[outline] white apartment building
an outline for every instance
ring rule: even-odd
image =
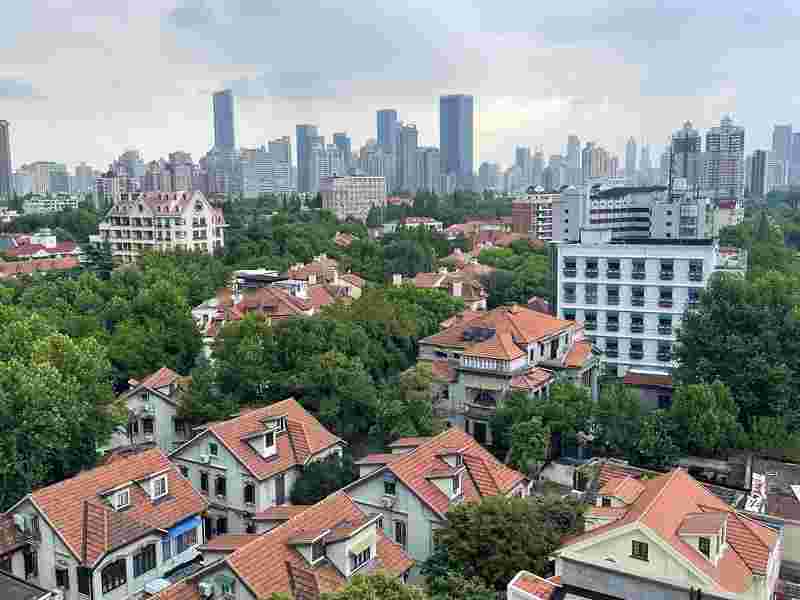
[[[548,241],[553,240],[553,204],[560,201],[561,196],[559,192],[546,192],[542,186],[530,187],[525,195],[514,199],[512,203],[512,231],[519,234],[526,235],[532,238]]]
[[[224,247],[224,232],[225,222],[222,210],[211,205],[201,192],[145,192],[121,193],[116,196],[112,207],[99,227],[99,236],[92,236],[91,242],[110,242],[114,257],[124,262],[132,262],[141,252],[179,250],[212,253]]]
[[[746,268],[745,252],[722,252],[712,239],[700,240],[649,239],[640,241],[611,242],[610,230],[589,232],[584,230],[581,243],[556,243],[556,293],[557,317],[583,322],[587,333],[604,352],[608,363],[621,377],[629,369],[670,374],[674,367],[672,351],[685,310],[698,302],[700,291],[706,286],[713,272],[722,270],[743,274]]]
[[[41,214],[58,212],[77,209],[82,196],[70,194],[48,194],[46,195],[34,195],[24,201],[22,209],[24,214]]]
[[[386,185],[384,177],[361,176],[333,176],[321,179],[320,190],[322,197],[322,208],[333,212],[338,220],[344,221],[349,218],[365,221],[372,207],[384,208],[386,204]]]

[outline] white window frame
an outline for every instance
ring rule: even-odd
[[[161,475],[161,476],[154,478],[152,484],[152,496],[153,500],[161,498],[168,494],[168,481],[166,475]],[[158,493],[159,482],[163,482],[163,493]]]
[[[126,488],[117,492],[114,497],[114,506],[115,510],[119,510],[130,506],[130,492],[128,488]],[[124,498],[126,502],[120,502]]]

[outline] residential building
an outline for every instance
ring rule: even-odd
[[[485,191],[487,190],[498,191],[500,186],[499,177],[499,166],[497,163],[489,162],[484,162],[480,164],[478,175],[479,187],[479,191]]]
[[[0,198],[9,199],[14,191],[12,173],[12,167],[10,143],[10,125],[8,121],[4,120],[0,120]]]
[[[418,187],[417,162],[418,142],[418,132],[415,124],[401,124],[399,128],[397,159],[397,172],[398,182],[397,189],[401,191],[415,193]]]
[[[556,248],[556,297],[557,315],[564,320],[578,320],[604,353],[606,363],[621,376],[630,368],[653,373],[670,374],[674,368],[673,351],[676,335],[687,309],[698,303],[701,292],[716,271],[743,274],[746,267],[746,253],[721,248],[711,239],[650,239],[613,242],[609,230],[583,231],[580,243],[557,243]]]
[[[440,156],[439,149],[434,147],[420,147],[417,152],[417,179],[418,191],[440,194],[441,186],[441,179]]]
[[[550,577],[545,579],[527,571],[520,571],[508,584],[506,595],[506,600],[561,600],[565,598],[566,592],[561,584],[561,578],[557,576]]]
[[[113,459],[109,463],[55,484],[33,491],[9,509],[8,514],[32,544],[23,552],[24,560],[12,565],[14,574],[45,589],[61,591],[65,600],[120,600],[138,598],[155,582],[179,567],[197,558],[196,546],[204,540],[201,515],[209,505],[158,448]]]
[[[486,299],[488,295],[485,288],[480,282],[480,278],[469,273],[461,271],[449,272],[446,268],[442,268],[438,273],[418,273],[415,277],[404,280],[401,274],[393,274],[393,285],[398,286],[407,283],[421,289],[440,289],[446,291],[449,296],[462,299],[467,310],[472,311],[486,310]]]
[[[745,190],[747,195],[752,198],[761,198],[765,197],[768,191],[768,166],[770,162],[769,156],[769,152],[762,150],[754,150],[752,154],[747,158],[746,167],[746,173]]]
[[[192,436],[191,424],[178,417],[181,400],[190,383],[190,378],[181,376],[167,367],[163,367],[157,371],[146,376],[141,381],[133,379],[129,381],[130,389],[119,397],[125,403],[128,409],[127,440],[130,445],[154,444],[164,452],[169,453]]]
[[[567,184],[567,170],[565,165],[565,161],[562,155],[556,154],[549,157],[548,167],[545,170],[542,187],[546,190],[551,191],[556,191],[560,190],[562,186]]]
[[[626,143],[625,156],[625,177],[630,178],[634,178],[637,170],[637,145],[634,137],[630,137]]]
[[[399,128],[398,114],[396,110],[392,109],[377,110],[377,145],[382,148],[385,153],[395,153],[397,144],[397,136]]]
[[[439,114],[440,122],[439,135],[440,133],[441,170],[443,175],[451,175],[455,177],[457,188],[471,190],[474,165],[474,98],[470,95],[457,94],[440,96],[440,109]]]
[[[444,227],[442,222],[430,217],[406,217],[401,220],[400,224],[402,227],[414,229],[422,227],[430,231],[441,233],[443,231]]]
[[[773,130],[772,145],[772,153],[776,162],[778,174],[775,178],[774,185],[779,186],[788,184],[789,173],[792,160],[792,124],[786,125],[775,125]]]
[[[365,222],[372,207],[383,209],[386,204],[386,185],[384,177],[357,176],[332,176],[324,179],[321,183],[322,207],[334,213],[337,219],[343,221],[349,218]]]
[[[236,147],[235,136],[235,126],[234,103],[233,92],[229,89],[213,93],[214,142],[215,147],[221,150],[234,150]]]
[[[171,176],[171,191],[178,192],[188,192],[192,191],[196,188],[194,180],[194,165],[192,159],[191,154],[181,151],[177,151],[169,154],[169,160],[168,164]]]
[[[745,181],[744,148],[745,132],[743,127],[735,126],[730,116],[725,116],[721,121],[720,125],[712,128],[706,134],[706,153],[703,189],[713,200],[739,200],[743,198]]]
[[[595,504],[586,515],[587,531],[564,541],[556,554],[556,574],[567,591],[576,590],[605,597],[684,599],[700,592],[704,598],[730,598],[768,600],[774,597],[781,564],[782,532],[733,509],[679,468],[667,473],[645,480],[623,477],[610,480],[599,490]]]
[[[671,138],[672,168],[672,178],[685,178],[689,188],[693,190],[697,188],[700,182],[701,170],[701,137],[698,131],[693,128],[691,121],[686,121],[681,129],[673,133]]]
[[[357,461],[361,478],[342,489],[364,512],[381,515],[383,530],[419,564],[429,557],[434,547],[434,532],[445,523],[448,509],[458,504],[498,495],[528,497],[530,482],[523,474],[509,468],[497,460],[472,437],[457,427],[453,427],[436,436],[425,438],[400,438],[390,445],[390,453],[369,455]]]
[[[553,203],[560,201],[560,194],[556,192],[546,192],[542,186],[534,188],[530,188],[525,196],[516,197],[512,202],[512,229],[514,233],[525,235],[533,239],[538,239],[551,242],[553,234],[552,223]]]
[[[581,164],[581,147],[579,138],[574,135],[569,135],[567,142],[567,180],[565,183],[569,185],[579,185],[583,183]]]
[[[22,209],[24,214],[40,214],[61,212],[67,210],[74,210],[78,208],[82,199],[78,194],[60,193],[53,193],[51,194],[35,194],[24,200]]]
[[[262,511],[289,503],[292,489],[304,466],[333,454],[341,454],[345,443],[326,429],[293,398],[248,411],[228,420],[209,424],[193,438],[172,452],[169,457],[180,469],[184,477],[211,502],[206,520],[206,532],[209,537],[231,533],[251,533],[255,531],[255,520]]]
[[[351,138],[347,136],[347,133],[333,133],[333,142],[341,155],[344,163],[345,172],[341,174],[349,174],[352,158]]]
[[[358,167],[359,172],[371,177],[384,177],[387,191],[388,192],[396,188],[397,182],[397,155],[393,152],[387,152],[383,147],[376,144],[366,144],[361,150],[359,154]],[[437,162],[431,162],[431,167],[438,165],[438,150],[435,156],[430,157]],[[436,179],[432,179],[431,182],[435,182],[441,178],[438,169],[436,172]]]
[[[518,168],[520,175],[520,184],[526,187],[530,185],[532,168],[531,165],[531,152],[529,147],[515,147],[515,161],[514,166]]]
[[[15,236],[11,245],[3,251],[9,257],[17,260],[48,259],[61,259],[72,257],[79,260],[83,253],[77,243],[70,241],[58,242],[56,234],[50,228],[42,228],[32,234],[24,234]]]
[[[319,137],[318,127],[314,125],[304,124],[296,126],[297,164],[298,171],[297,178],[297,191],[301,193],[308,193],[312,191],[311,178],[312,180],[313,163],[312,154],[313,140]]]
[[[121,193],[115,198],[114,203],[99,227],[98,241],[110,243],[114,257],[123,262],[133,261],[141,252],[151,250],[186,250],[212,254],[224,247],[224,230],[226,226],[222,210],[211,205],[202,193],[197,192],[149,193]]]
[[[0,280],[8,278],[13,278],[22,275],[30,275],[36,272],[65,271],[79,268],[80,263],[77,257],[65,257],[63,258],[31,259],[33,260],[0,262]]]
[[[0,596],[6,600],[60,600],[60,592],[46,590],[36,585],[30,583],[23,578],[16,576],[5,571],[0,570]]]
[[[224,536],[220,552],[212,539],[203,554],[208,566],[178,582],[155,596],[152,600],[204,600],[209,599],[262,600],[282,593],[298,600],[320,600],[322,593],[337,591],[355,575],[368,574],[378,570],[405,580],[414,562],[404,550],[383,532],[380,517],[372,510],[365,511],[343,493],[338,491],[314,505],[281,517],[282,525],[258,536]],[[216,555],[224,559],[214,562]]]
[[[583,325],[540,313],[518,305],[499,307],[484,313],[465,314],[459,322],[419,341],[418,361],[430,363],[437,380],[434,392],[436,410],[455,426],[463,428],[481,443],[492,444],[489,420],[506,395],[514,391],[522,391],[531,397],[541,398],[547,395],[549,386],[556,380],[556,373],[569,380],[589,387],[593,398],[597,397],[600,360],[589,340],[584,337]]]

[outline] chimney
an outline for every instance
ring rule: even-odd
[[[463,284],[461,280],[454,280],[452,286],[452,297],[462,297],[462,292]]]
[[[396,273],[392,275],[393,286],[398,287],[402,285],[402,278],[403,280],[402,274]]]

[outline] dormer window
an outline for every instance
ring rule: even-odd
[[[711,543],[710,538],[706,537],[698,537],[698,548],[700,552],[708,558],[710,557],[711,549]]]
[[[457,467],[459,467],[463,465],[463,457],[461,454],[457,454],[455,457],[455,463]]]
[[[128,489],[124,489],[116,493],[114,500],[114,509],[119,510],[126,508],[130,505],[130,493]]]
[[[370,561],[372,554],[372,550],[371,546],[369,546],[357,554],[351,554],[350,558],[351,564],[351,573],[355,571],[363,566]]]
[[[461,476],[460,474],[453,477],[453,497],[458,497],[461,493]]]
[[[153,500],[158,499],[167,495],[168,488],[167,487],[167,477],[165,474],[154,479],[152,483],[152,496]]]
[[[311,553],[311,564],[315,564],[320,560],[325,557],[325,545],[324,540],[318,540],[312,544]]]
[[[268,457],[276,454],[275,439],[275,432],[271,431],[265,433],[264,438],[264,456]]]

